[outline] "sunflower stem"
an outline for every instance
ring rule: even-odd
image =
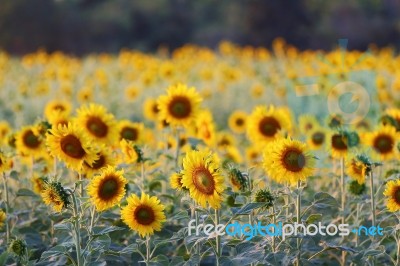
[[[4,172],[3,174],[3,179],[4,191],[5,199],[6,217],[5,223],[6,229],[6,243],[9,243],[10,237],[10,229],[8,219],[9,221],[9,202],[8,189],[7,178]]]
[[[359,226],[359,205],[361,204],[357,203],[356,208],[356,220],[358,224],[356,225]],[[358,247],[359,242],[358,235],[357,233],[355,237],[356,238],[355,241],[355,247]]]
[[[373,172],[371,169],[370,174],[370,186],[371,202],[372,220],[372,226],[375,226],[376,222],[375,211],[375,202],[374,187],[373,176]]]
[[[146,266],[148,266],[151,258],[150,249],[150,236],[146,236]]]
[[[142,188],[143,192],[145,192],[145,170],[144,163],[142,160],[141,165],[141,172]]]
[[[83,266],[83,262],[82,259],[80,241],[81,243],[80,236],[80,222],[78,206],[77,200],[74,193],[71,191],[70,190],[70,194],[72,198],[73,202],[73,210],[74,220],[75,238],[75,242],[77,257],[77,265],[79,266]]]
[[[342,214],[341,221],[342,219],[342,224],[345,224],[345,213],[344,215],[345,207],[345,201],[346,197],[345,190],[345,186],[344,167],[344,157],[341,157],[340,162],[340,179],[341,197],[341,206]],[[341,256],[342,265],[345,265],[346,259],[346,252],[344,251],[342,251]],[[344,240],[344,236],[343,235],[342,240]]]
[[[221,251],[220,248],[220,237],[217,233],[216,238],[216,247],[215,251],[216,255],[216,265],[219,266],[219,260]],[[217,227],[220,221],[219,212],[216,208],[215,210],[215,227]]]
[[[195,210],[195,220],[196,228],[198,228],[199,220],[199,214],[196,208]],[[200,246],[198,243],[196,246],[196,255],[200,255]],[[194,208],[196,207],[194,204]]]
[[[91,210],[91,216],[90,225],[89,229],[90,228],[89,232],[92,234],[93,234],[93,230],[95,217],[96,213],[96,208],[94,205]]]
[[[298,180],[297,185],[297,202],[296,207],[297,224],[300,224],[301,222],[301,182],[302,181]],[[299,238],[297,238],[297,247],[298,251],[297,258],[297,265],[300,266],[301,250],[301,239]]]
[[[273,203],[272,205],[272,223],[275,224],[276,224],[275,208]],[[272,237],[272,252],[275,253],[275,247],[276,245],[275,240],[276,242],[275,237],[275,231],[274,234]]]

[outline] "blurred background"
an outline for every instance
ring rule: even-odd
[[[367,0],[339,1],[301,0],[186,0],[145,0],[141,1],[121,0],[0,0],[0,48],[14,54],[22,54],[42,49],[51,52],[60,50],[71,54],[80,55],[96,52],[117,52],[124,48],[138,49],[144,51],[154,51],[160,47],[175,48],[187,43],[192,43],[214,48],[222,40],[229,40],[239,45],[269,46],[275,37],[283,37],[289,43],[303,49],[329,49],[337,45],[337,39],[348,38],[348,48],[366,50],[371,42],[379,46],[389,46],[400,47],[400,0]]]

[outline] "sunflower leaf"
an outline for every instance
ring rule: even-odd
[[[93,228],[93,233],[95,236],[99,236],[103,235],[108,234],[115,231],[125,230],[125,228],[115,226],[111,226],[109,227],[103,228],[102,226],[101,228],[97,227]]]
[[[236,215],[242,215],[249,214],[251,210],[253,210],[264,206],[266,204],[264,203],[250,203],[248,204],[247,204],[238,210],[237,209],[239,208],[231,208],[233,214]]]
[[[29,197],[33,197],[37,198],[39,196],[32,191],[28,189],[22,188],[18,190],[16,194],[17,197],[25,196]]]

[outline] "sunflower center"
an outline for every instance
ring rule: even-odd
[[[100,118],[96,117],[89,117],[86,124],[87,128],[91,133],[97,137],[101,138],[106,136],[108,132],[108,127]]]
[[[155,217],[154,212],[151,207],[144,205],[142,205],[137,207],[134,213],[134,217],[137,222],[142,225],[148,225],[154,222],[155,221]]]
[[[347,146],[345,142],[344,141],[343,137],[340,135],[337,134],[332,136],[332,147],[338,150],[346,150],[347,148]]]
[[[125,127],[121,130],[120,137],[127,140],[136,141],[138,137],[138,130],[136,128],[130,127]]]
[[[24,134],[23,139],[23,141],[26,146],[33,149],[38,147],[41,143],[41,142],[37,136],[31,131],[33,130],[29,130]]]
[[[106,161],[104,155],[100,155],[98,159],[94,161],[92,165],[90,166],[85,160],[84,164],[88,167],[92,169],[98,170],[98,169],[102,168],[105,164]]]
[[[100,187],[99,193],[99,197],[106,200],[113,198],[114,196],[118,191],[118,183],[111,175],[111,177],[103,182]]]
[[[313,127],[314,126],[310,123],[308,123],[305,125],[305,129],[307,130],[311,130]]]
[[[193,181],[195,186],[198,190],[204,194],[211,195],[214,193],[215,187],[215,183],[214,179],[212,175],[208,170],[204,168],[202,168],[194,170],[193,175]]]
[[[269,137],[273,137],[281,128],[280,124],[279,123],[275,118],[271,117],[264,117],[259,124],[259,129],[262,135]]]
[[[362,165],[356,164],[358,163],[353,162],[352,165],[353,170],[356,174],[361,175],[363,171],[362,172],[363,168]]]
[[[400,186],[397,186],[395,190],[393,196],[394,199],[397,204],[400,204]]]
[[[394,144],[394,142],[390,136],[386,135],[380,135],[376,138],[375,138],[373,146],[378,152],[383,154],[391,152],[393,148]]]
[[[319,145],[323,143],[325,139],[325,135],[324,134],[320,132],[317,132],[312,135],[312,140],[314,144]]]
[[[176,118],[181,119],[189,117],[191,113],[191,105],[190,101],[186,97],[178,96],[179,97],[175,97],[170,103],[168,108],[171,115]]]
[[[152,112],[155,114],[157,114],[159,111],[157,104],[154,104],[152,107]]]
[[[242,126],[244,124],[244,120],[241,118],[237,118],[236,121],[236,125],[238,126]]]
[[[65,111],[65,107],[62,105],[57,104],[56,106],[55,104],[54,108],[53,106],[54,110],[59,111]]]
[[[72,135],[68,135],[64,137],[63,137],[60,143],[61,148],[64,153],[71,157],[76,159],[80,159],[84,157],[85,153],[80,141],[76,136]]]
[[[288,149],[288,150],[284,152],[282,159],[283,164],[286,169],[292,172],[297,172],[301,171],[304,167],[306,162],[306,158],[302,152],[296,149]]]

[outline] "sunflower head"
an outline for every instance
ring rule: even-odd
[[[166,217],[164,213],[165,206],[161,204],[159,199],[155,196],[151,197],[143,192],[140,199],[137,195],[131,195],[127,200],[128,204],[121,209],[121,215],[122,221],[126,224],[133,230],[137,232],[142,237],[148,236],[154,234],[154,231],[160,231],[163,223],[166,221]]]
[[[396,145],[399,138],[399,134],[394,127],[390,126],[384,126],[373,132],[366,134],[366,141],[365,139],[366,144],[373,148],[373,155],[376,159],[385,160],[393,159],[396,154]]]
[[[314,129],[319,126],[319,123],[315,116],[307,115],[301,115],[299,118],[299,128],[301,133],[303,134],[307,134]]]
[[[228,124],[231,130],[236,133],[241,134],[245,132],[246,130],[246,123],[247,115],[245,112],[238,110],[237,110],[230,115],[228,119]]]
[[[275,198],[271,192],[272,191],[270,191],[266,189],[261,189],[257,191],[255,195],[255,202],[261,203],[265,203],[264,209],[265,208],[267,208],[272,207],[274,202]]]
[[[116,163],[114,159],[109,151],[105,149],[102,149],[101,151],[97,153],[98,159],[96,159],[92,164],[88,164],[85,160],[82,165],[82,170],[86,175],[89,178],[97,174],[104,168],[108,166],[115,166]]]
[[[113,207],[121,201],[125,194],[125,186],[128,182],[123,176],[123,171],[118,171],[113,167],[109,166],[106,168],[104,168],[101,174],[92,178],[89,184],[88,189],[88,194],[96,207],[97,211],[103,211],[109,209]]]
[[[355,156],[349,160],[346,164],[346,171],[348,175],[354,179],[360,184],[366,183],[365,182],[365,177],[371,172],[372,168],[372,163],[369,158],[365,155],[364,154],[360,154]]]
[[[46,182],[47,184],[48,182],[48,178],[46,177],[38,177],[36,176],[31,179],[33,187],[33,191],[40,195],[43,190],[44,190]]]
[[[238,169],[233,167],[230,167],[230,169],[228,169],[228,177],[230,181],[233,186],[233,188],[237,190],[244,191],[248,188],[248,180],[244,174]]]
[[[122,120],[124,121],[119,122],[118,126],[119,130],[119,137],[120,139],[124,139],[137,143],[142,139],[144,128],[143,124],[139,123],[134,123],[127,120]]]
[[[15,255],[16,257],[20,258],[26,255],[27,251],[27,246],[24,240],[20,239],[16,239],[12,240],[8,247],[8,251]]]
[[[124,156],[124,162],[127,163],[139,163],[144,161],[144,157],[143,152],[140,148],[131,141],[127,141],[126,139],[122,139],[120,142],[120,147],[122,152]]]
[[[10,170],[13,166],[13,164],[12,160],[8,157],[2,152],[0,150],[0,173],[3,173]]]
[[[53,117],[58,115],[59,114],[65,115],[69,115],[71,111],[71,105],[68,101],[60,100],[52,100],[46,104],[44,112],[45,116],[48,120],[51,120]]]
[[[44,152],[44,141],[43,136],[39,133],[41,133],[37,126],[27,126],[22,129],[16,136],[16,142],[15,140],[16,147],[23,155],[27,155],[31,156],[38,157]]]
[[[322,147],[326,142],[327,134],[325,130],[323,128],[319,127],[314,127],[314,129],[310,130],[309,134],[308,135],[307,143],[310,147],[311,149],[316,150]]]
[[[387,198],[387,207],[390,212],[396,212],[400,211],[400,179],[396,179],[398,180],[393,180],[389,181],[386,185],[386,190],[385,188],[384,194]]]
[[[343,124],[343,119],[340,115],[334,114],[328,118],[328,123],[327,121],[328,127],[330,127],[332,129],[336,129],[341,127]]]
[[[7,218],[6,214],[1,208],[0,210],[0,228],[3,226]]]
[[[143,111],[144,117],[150,120],[155,121],[157,120],[159,111],[158,107],[157,102],[155,99],[149,98],[144,102]]]
[[[352,194],[356,196],[362,195],[366,190],[366,186],[365,183],[360,183],[360,182],[356,180],[351,180],[353,181],[350,181],[348,188],[351,194]]]
[[[179,173],[173,173],[170,177],[170,184],[172,188],[177,190],[180,191],[187,191],[187,189],[183,186],[182,181],[182,174],[178,172]]]
[[[65,190],[61,184],[61,183],[53,181],[54,182],[46,182],[42,191],[41,192],[41,196],[45,204],[48,205],[52,206],[53,210],[56,212],[60,212],[65,208],[67,208],[70,204],[69,195],[66,190]]]

